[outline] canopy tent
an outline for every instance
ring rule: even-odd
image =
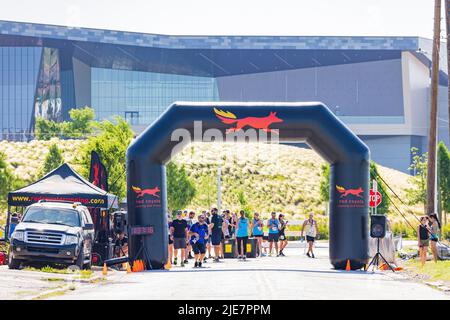
[[[118,200],[117,196],[111,194],[97,187],[86,180],[65,163],[56,169],[52,171],[39,180],[25,187],[8,194],[8,206],[26,206],[44,199],[46,200],[78,202],[90,208],[118,208]]]

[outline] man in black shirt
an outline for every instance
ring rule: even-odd
[[[178,210],[177,214],[177,218],[172,222],[172,226],[170,232],[173,237],[174,253],[174,265],[178,264],[177,263],[178,250],[181,249],[181,267],[184,267],[184,263],[186,259],[186,248],[188,237],[188,225],[186,220],[182,216],[182,212]]]
[[[214,248],[214,252],[215,256],[214,261],[217,262],[219,261],[220,249],[220,247],[222,239],[222,231],[223,219],[219,214],[218,216],[218,211],[215,207],[211,211],[212,214],[211,219],[210,227],[211,237],[211,242]]]

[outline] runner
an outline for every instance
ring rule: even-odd
[[[220,248],[222,240],[222,234],[223,218],[219,215],[218,214],[218,209],[214,207],[211,211],[212,214],[211,219],[211,223],[209,227],[211,235],[211,242],[213,246],[214,250],[214,262],[219,262],[220,252]]]
[[[195,222],[194,220],[195,216],[195,212],[191,211],[188,215],[186,219],[188,228],[189,231],[190,229]],[[192,249],[191,245],[189,241],[187,241],[186,254],[185,263],[188,263],[188,259],[192,259],[193,258],[191,254]],[[183,211],[186,212],[188,211]]]
[[[168,218],[168,248],[169,260],[172,264],[173,258],[173,253],[174,249],[173,242],[173,236],[171,231],[172,227],[172,217],[169,213]]]
[[[263,251],[262,256],[266,256],[267,255],[268,239],[268,235],[269,229],[267,224],[268,220],[266,220],[264,221],[263,230],[263,236],[262,241],[263,239],[262,247],[263,245]]]
[[[288,242],[286,237],[285,234],[285,230],[288,223],[288,221],[284,220],[284,215],[280,213],[279,216],[279,224],[280,222],[279,231],[279,236],[280,248],[279,255],[281,256],[285,256],[283,252],[284,248],[286,247]]]
[[[318,234],[318,229],[316,221],[313,218],[313,213],[310,213],[308,219],[304,221],[302,228],[301,235],[301,237],[303,237],[305,228],[306,226],[306,240],[308,243],[308,250],[306,254],[307,256],[311,258],[315,258],[315,256],[313,252],[313,246],[315,239]]]
[[[223,218],[223,228],[222,228],[224,239],[230,239],[231,225],[230,227],[231,221],[230,212],[229,210],[225,210],[225,214]]]
[[[251,226],[252,232],[252,236],[256,238],[257,239],[258,247],[258,256],[259,258],[262,254],[262,250],[263,230],[263,222],[259,217],[259,213],[255,211]]]
[[[279,256],[278,246],[279,228],[279,222],[277,218],[276,219],[276,214],[277,213],[273,212],[271,213],[271,217],[267,222],[267,226],[269,229],[268,237],[269,247],[269,256],[273,255],[272,254],[272,250],[274,244],[275,245],[276,255],[277,256]]]
[[[245,217],[245,213],[242,209],[240,212],[240,216],[237,222],[236,237],[237,241],[238,253],[238,259],[241,259],[246,260],[247,244],[248,238],[249,224],[249,220]]]
[[[209,236],[208,233],[208,227],[205,222],[205,216],[201,215],[198,218],[198,222],[197,222],[191,226],[189,233],[191,237],[190,241],[192,248],[194,252],[194,258],[195,262],[194,264],[194,268],[198,267],[202,267],[202,263],[204,256],[206,252],[206,243]]]
[[[207,255],[205,255],[204,260],[203,262],[206,263],[208,258],[211,258],[211,233],[209,233],[209,236],[206,245]],[[209,211],[203,210],[202,213],[205,217],[205,223],[209,226],[211,222],[210,218],[210,214]]]
[[[173,237],[174,249],[174,265],[177,265],[178,250],[181,249],[181,255],[180,259],[181,263],[181,267],[184,267],[186,259],[186,249],[187,245],[186,244],[188,237],[188,226],[186,220],[182,219],[182,212],[178,210],[176,219],[172,223],[171,233]]]

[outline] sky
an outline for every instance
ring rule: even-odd
[[[270,0],[128,0],[124,1],[108,0],[0,0],[0,20],[18,21],[127,31],[176,35],[280,35],[357,36],[417,36],[432,38],[434,0]]]

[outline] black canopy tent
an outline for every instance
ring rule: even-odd
[[[8,207],[16,206],[17,207],[22,207],[30,205],[39,201],[38,200],[79,202],[89,208],[98,208],[105,209],[118,208],[118,199],[115,195],[108,193],[89,182],[72,169],[69,165],[65,163],[56,169],[52,171],[39,180],[27,186],[15,191],[8,193]],[[10,211],[8,208],[7,231],[9,228],[9,217]]]

